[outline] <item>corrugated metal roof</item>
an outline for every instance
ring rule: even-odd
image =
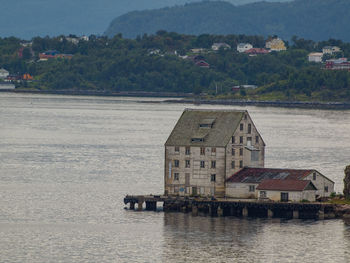
[[[310,170],[288,169],[282,169],[260,168],[249,168],[247,167],[240,170],[227,179],[227,182],[244,183],[259,183],[267,179],[271,179],[294,180],[300,180],[302,179],[316,170]]]
[[[264,180],[257,186],[256,190],[262,190],[283,191],[294,191],[313,190],[317,190],[317,188],[313,185],[311,181],[307,180],[293,180],[273,179],[266,179],[268,180]]]
[[[227,145],[238,126],[243,116],[247,111],[230,110],[190,109],[185,109],[170,135],[165,144],[167,146],[202,146],[223,147]],[[214,120],[212,127],[200,127],[200,125],[204,120],[207,124],[208,120],[212,121]],[[191,141],[199,135],[204,136],[204,141]]]

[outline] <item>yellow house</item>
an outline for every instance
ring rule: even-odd
[[[266,48],[271,50],[272,51],[282,51],[286,50],[286,47],[284,41],[279,38],[273,38],[275,39],[271,39],[271,40],[266,42],[265,46]]]

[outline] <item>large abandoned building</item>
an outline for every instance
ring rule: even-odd
[[[178,121],[165,144],[165,194],[186,195],[213,195],[218,197],[225,196],[225,191],[226,179],[244,167],[264,167],[265,144],[247,111],[227,110],[209,110],[185,109],[182,115]]]
[[[209,110],[185,109],[170,135],[165,144],[165,172],[164,176],[165,188],[165,195],[174,195],[187,196],[191,195],[225,197],[243,199],[268,199],[276,201],[300,201],[304,200],[315,201],[317,197],[328,197],[334,190],[334,182],[315,170],[277,169],[264,168],[265,144],[262,138],[247,111],[227,110]]]

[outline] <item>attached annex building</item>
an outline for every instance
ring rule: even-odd
[[[310,201],[315,201],[316,198],[321,197],[329,197],[332,192],[334,192],[334,182],[316,170],[294,169],[282,169],[260,168],[253,168],[245,167],[231,176],[226,181],[226,196],[234,198],[258,198],[262,199],[267,198],[276,201],[300,201],[304,199]]]
[[[185,109],[170,135],[165,144],[165,173],[164,177],[165,185],[165,194],[186,196],[191,195],[214,195],[218,197],[225,196],[226,190],[226,179],[241,169],[246,166],[253,167],[264,167],[265,144],[247,111],[229,110],[207,110]]]

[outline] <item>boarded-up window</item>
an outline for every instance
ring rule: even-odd
[[[205,155],[205,147],[201,147],[200,150],[200,155]]]
[[[251,151],[251,161],[254,162],[259,160],[259,151]]]

